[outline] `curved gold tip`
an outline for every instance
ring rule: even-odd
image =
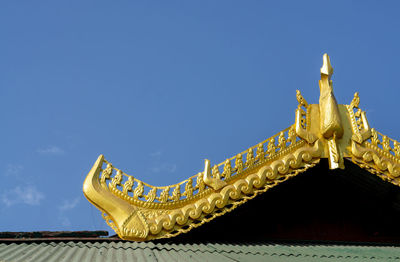
[[[99,177],[104,160],[104,156],[100,155],[86,177],[83,186],[83,192],[86,198],[101,211],[107,214],[114,224],[116,232],[123,239],[143,241],[147,236],[149,230],[148,226],[141,213],[137,209],[136,207],[132,206],[127,202],[111,193],[107,187],[101,183]],[[130,229],[134,228],[134,230]]]

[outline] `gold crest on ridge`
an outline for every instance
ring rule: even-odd
[[[328,56],[324,54],[321,72],[319,104],[308,104],[298,89],[296,95],[298,103],[294,124],[279,133],[220,163],[212,166],[209,160],[205,160],[205,170],[179,183],[163,187],[152,186],[116,168],[100,155],[84,181],[83,190],[85,197],[102,212],[106,221],[122,239],[140,241],[171,237],[187,232],[228,212],[258,195],[296,175],[305,171],[319,163],[321,158],[328,158],[330,169],[345,168],[343,159],[348,158],[359,166],[396,185],[400,183],[400,143],[370,128],[365,112],[359,108],[360,99],[357,92],[349,105],[338,105],[333,92],[332,78],[333,70]]]

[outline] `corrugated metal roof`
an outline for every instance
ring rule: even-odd
[[[368,246],[313,245],[252,244],[221,244],[215,243],[193,244],[165,244],[148,242],[144,243],[132,242],[72,242],[26,243],[0,243],[0,262],[24,262],[59,261],[63,262],[82,261],[91,261],[95,262],[106,261],[120,262],[133,261],[188,261],[192,262],[203,261],[324,261],[400,261],[400,248],[396,247]]]

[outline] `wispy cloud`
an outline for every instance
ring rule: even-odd
[[[155,166],[150,167],[150,171],[154,173],[158,173],[162,172],[173,173],[177,170],[177,165],[175,164],[164,164],[166,163]]]
[[[61,224],[63,227],[67,227],[71,226],[71,223],[68,217],[64,216],[61,216],[60,218]]]
[[[79,198],[78,197],[72,200],[64,200],[61,206],[59,206],[59,210],[61,211],[65,211],[70,210],[74,208],[78,205],[79,201]]]
[[[55,146],[50,146],[46,147],[37,149],[37,152],[41,154],[56,155],[64,154],[65,153],[64,150],[59,147]]]
[[[152,159],[152,163],[153,162],[150,168],[149,167],[150,172],[155,173],[174,173],[177,169],[177,165],[175,164],[167,163],[162,161],[163,152],[159,149],[149,154],[149,155]]]
[[[162,154],[162,151],[161,150],[157,150],[157,151],[150,153],[150,156],[155,158],[159,158]]]
[[[11,190],[6,191],[1,194],[1,201],[5,206],[9,207],[18,204],[24,204],[32,206],[39,205],[40,205],[41,202],[45,197],[43,193],[37,190],[35,186],[29,185],[27,186],[18,186]]]
[[[22,165],[9,164],[6,169],[5,174],[7,176],[9,176],[18,177],[20,173],[21,173],[24,168]]]
[[[67,215],[66,216],[67,211],[69,211],[75,208],[79,203],[79,197],[77,197],[71,200],[68,199],[63,201],[61,205],[58,208],[59,213],[58,218],[63,227],[67,227],[71,226],[71,222]]]

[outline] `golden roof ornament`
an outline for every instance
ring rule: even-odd
[[[321,71],[319,104],[308,104],[298,89],[296,95],[298,103],[294,124],[256,145],[212,167],[209,160],[205,160],[205,170],[177,184],[161,187],[155,187],[137,179],[116,168],[100,155],[84,181],[83,191],[87,199],[101,211],[106,221],[122,239],[140,241],[172,237],[186,232],[230,211],[258,195],[296,175],[305,171],[319,163],[322,158],[328,158],[330,169],[345,168],[344,163],[345,158],[383,179],[400,186],[400,143],[387,137],[369,126],[365,112],[359,108],[360,99],[357,92],[349,105],[337,104],[333,91],[332,80],[333,69],[328,55],[324,53]]]

